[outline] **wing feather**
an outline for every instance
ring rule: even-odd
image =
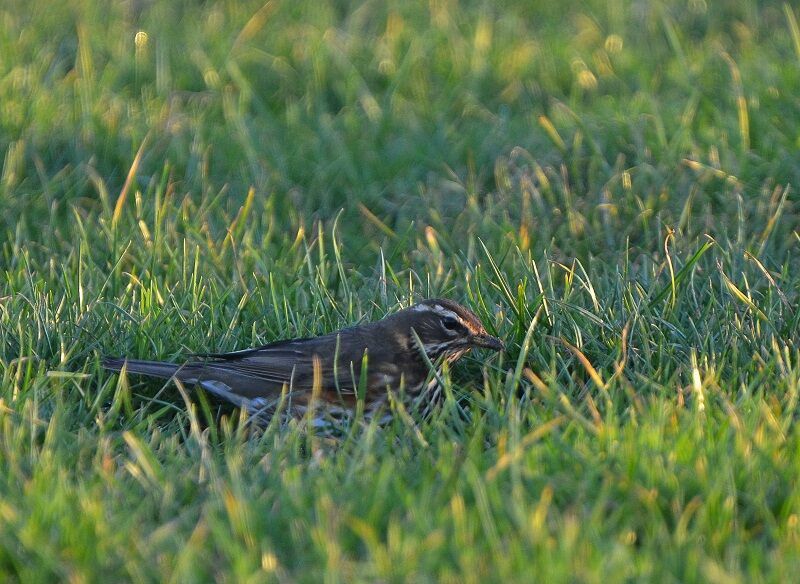
[[[283,385],[290,385],[295,390],[311,390],[313,383],[314,357],[321,354],[322,384],[326,389],[338,386],[341,393],[353,393],[353,383],[351,378],[350,363],[345,363],[341,358],[334,377],[333,357],[331,353],[329,336],[312,339],[282,341],[256,348],[228,353],[204,355],[205,359],[198,360],[196,364],[203,367],[203,379],[212,379],[217,375],[223,377],[230,375],[246,377],[253,383],[260,382],[271,385],[273,389],[279,390]]]

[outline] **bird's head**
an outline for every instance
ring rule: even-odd
[[[411,335],[411,348],[420,344],[431,361],[443,356],[447,361],[454,361],[473,348],[485,348],[497,351],[504,350],[504,344],[500,339],[488,334],[478,317],[468,309],[453,301],[442,299],[428,299],[396,314]]]

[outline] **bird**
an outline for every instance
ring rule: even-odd
[[[404,391],[406,396],[424,399],[427,390],[435,386],[440,378],[438,371],[444,362],[453,363],[470,350],[478,348],[501,351],[506,347],[502,340],[489,334],[480,320],[471,310],[452,300],[436,298],[425,300],[378,320],[349,327],[317,337],[282,340],[257,347],[226,353],[194,355],[181,363],[176,363],[120,358],[104,358],[101,365],[106,369],[162,378],[174,378],[187,385],[196,386],[245,410],[253,417],[268,420],[278,411],[289,417],[303,418],[312,410],[313,425],[319,427],[355,411],[359,400],[363,398],[365,418],[369,419],[386,404],[390,391]]]

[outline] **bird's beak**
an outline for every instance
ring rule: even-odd
[[[503,341],[496,337],[486,334],[477,334],[472,336],[471,340],[471,344],[476,347],[485,348],[497,351],[502,351],[505,347]]]

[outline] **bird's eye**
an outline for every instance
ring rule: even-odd
[[[442,320],[442,324],[444,328],[448,330],[455,331],[459,330],[460,324],[456,318],[450,317],[444,317]]]

